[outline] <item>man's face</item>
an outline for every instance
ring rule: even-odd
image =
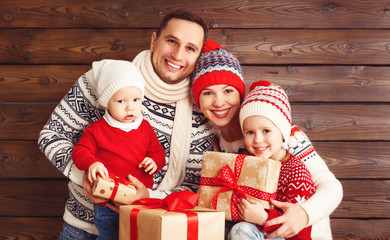
[[[196,23],[185,20],[173,18],[168,23],[165,29],[161,33],[158,39],[156,37],[156,33],[152,33],[151,45],[150,49],[152,54],[152,64],[157,75],[165,82],[169,84],[173,84],[181,82],[188,76],[189,76],[194,69],[196,61],[200,54],[203,46],[204,31],[202,27]]]

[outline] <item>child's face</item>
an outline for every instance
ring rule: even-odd
[[[243,132],[245,144],[248,151],[255,156],[259,157],[268,158],[276,160],[280,160],[282,159],[277,159],[280,155],[280,151],[283,151],[282,147],[283,141],[283,137],[279,129],[275,126],[273,122],[266,118],[261,116],[252,116],[245,119],[243,123]]]
[[[112,117],[118,121],[125,123],[131,123],[140,116],[141,112],[142,104],[142,93],[140,89],[136,87],[128,86],[130,87],[125,87],[118,90],[111,98],[108,103],[108,109]]]
[[[240,95],[237,89],[231,86],[222,84],[220,85],[216,85],[210,86],[202,90],[199,96],[199,104],[202,112],[213,124],[219,128],[222,128],[228,125],[234,117],[238,117],[238,113],[240,108]]]

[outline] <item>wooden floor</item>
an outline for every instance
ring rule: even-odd
[[[79,76],[89,69],[92,61],[107,58],[132,60],[136,54],[149,47],[150,36],[166,13],[179,7],[191,10],[204,18],[210,30],[209,39],[220,42],[222,46],[237,56],[243,66],[245,80],[248,87],[253,81],[267,80],[281,85],[287,92],[292,103],[293,120],[308,135],[317,150],[343,185],[344,193],[343,201],[331,216],[331,222],[334,239],[390,239],[390,32],[390,2],[381,0],[369,1],[360,0],[340,1],[288,1],[224,0],[183,2],[178,0],[166,1],[151,0],[146,2],[135,0],[98,1],[46,0],[2,0],[0,6],[0,226],[0,239],[58,239],[67,193],[67,181],[42,154],[37,147],[38,134],[56,105]]]

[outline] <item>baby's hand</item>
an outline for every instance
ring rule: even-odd
[[[150,158],[149,157],[145,157],[145,159],[140,163],[138,167],[141,168],[141,167],[145,168],[145,172],[148,172],[150,176],[151,175],[156,172],[157,168],[157,166],[155,162]]]
[[[104,178],[108,178],[108,171],[105,167],[101,162],[94,162],[89,168],[88,175],[88,179],[91,183],[97,179],[97,174],[99,174]]]

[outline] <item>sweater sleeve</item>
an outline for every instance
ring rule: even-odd
[[[289,152],[303,161],[311,174],[314,183],[316,187],[316,191],[314,195],[305,202],[300,204],[309,216],[308,226],[318,222],[321,218],[327,217],[335,210],[340,203],[343,195],[342,186],[340,182],[328,168],[324,160],[318,155],[307,136],[296,126],[293,126],[293,133],[289,141]]]
[[[97,143],[95,137],[93,133],[92,125],[89,125],[84,132],[82,137],[79,142],[78,142],[74,148],[72,155],[73,160],[77,168],[84,171],[88,172],[89,168],[93,163],[98,162],[98,159],[94,156],[96,156],[97,148]]]
[[[65,96],[56,107],[50,116],[48,121],[41,131],[39,136],[38,143],[39,148],[56,168],[72,181],[81,186],[84,172],[78,169],[75,165],[72,159],[72,152],[75,144],[80,138],[85,128],[91,123],[100,118],[104,114],[103,110],[96,107],[97,103],[96,98],[87,80],[86,73],[76,81],[76,82]]]
[[[165,152],[158,139],[154,130],[146,120],[143,120],[147,122],[147,127],[149,134],[149,147],[147,155],[149,157],[155,162],[157,166],[157,170],[156,172],[160,171],[165,165]]]

